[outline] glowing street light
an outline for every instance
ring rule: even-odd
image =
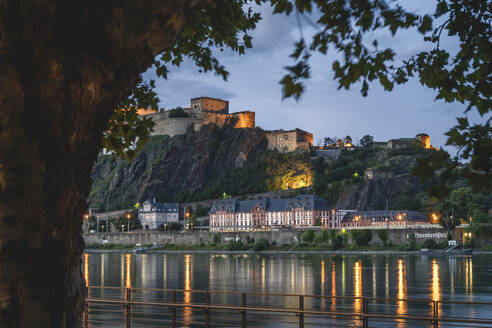
[[[131,215],[132,214],[128,213],[127,212],[126,217],[128,221],[128,232],[130,232],[130,225]]]
[[[432,223],[438,223],[439,217],[440,216],[436,213],[435,212],[431,213],[431,219]]]
[[[84,214],[83,218],[84,218],[86,226],[86,233],[88,233],[89,228],[89,224],[88,220],[89,218],[89,214],[85,213],[87,214]]]

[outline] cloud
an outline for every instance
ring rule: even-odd
[[[403,86],[396,86],[392,92],[385,92],[377,82],[371,84],[368,97],[361,97],[360,86],[354,85],[350,90],[338,89],[337,81],[333,81],[331,63],[337,56],[333,51],[324,56],[317,54],[312,56],[311,79],[306,82],[306,92],[298,102],[292,99],[281,100],[281,87],[278,82],[285,73],[284,66],[291,65],[293,60],[289,56],[293,49],[293,44],[300,36],[296,16],[272,15],[272,8],[263,5],[260,9],[263,18],[253,36],[254,47],[241,56],[227,52],[216,52],[217,56],[231,73],[227,82],[211,73],[200,74],[192,61],[186,60],[179,68],[171,68],[168,81],[157,81],[157,87],[162,107],[170,108],[189,104],[189,98],[203,96],[215,97],[230,100],[231,112],[248,109],[256,112],[256,124],[267,129],[283,129],[299,128],[312,132],[316,140],[321,140],[325,136],[341,136],[350,135],[356,140],[367,134],[373,135],[376,140],[385,140],[402,137],[411,137],[421,132],[429,134],[433,145],[444,145],[446,140],[445,132],[456,123],[455,117],[460,116],[464,109],[463,105],[456,103],[450,104],[434,100],[436,91],[423,87],[415,78]],[[422,36],[415,32],[401,32],[394,38],[389,35],[381,35],[384,39],[382,43],[406,57],[425,45],[422,40]],[[303,21],[303,32],[307,39],[315,33],[315,29]],[[417,9],[429,10],[425,6],[428,1],[420,0],[410,4]],[[150,79],[153,74],[149,72],[145,76]]]
[[[207,77],[203,75],[199,76],[195,74],[187,76],[180,76],[180,74],[174,74],[167,80],[158,82],[156,87],[160,100],[160,107],[169,108],[180,106],[188,106],[191,98],[202,96],[207,96],[229,100],[236,95],[232,90],[211,83],[207,83]]]

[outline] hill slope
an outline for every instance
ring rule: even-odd
[[[131,206],[136,202],[155,197],[160,201],[188,201],[217,198],[223,194],[238,195],[283,189],[294,188],[311,184],[312,177],[308,154],[282,154],[266,150],[267,142],[262,129],[237,129],[225,128],[219,129],[208,126],[203,128],[198,132],[191,132],[176,137],[160,136],[152,137],[150,141],[134,161],[130,163],[112,156],[99,156],[92,173],[93,184],[88,200],[89,206],[105,209],[107,198],[109,194],[109,208],[114,209]]]
[[[314,192],[324,198],[335,207],[346,209],[404,209],[426,211],[429,201],[418,179],[408,175],[417,158],[429,151],[418,148],[395,150],[368,148],[359,148],[352,150],[344,150],[336,161],[327,163],[318,158],[311,158],[309,154],[281,154],[275,151],[268,151],[264,131],[260,129],[246,129],[216,128],[208,126],[202,128],[200,132],[191,132],[176,137],[154,136],[132,163],[109,156],[99,156],[93,170],[93,184],[88,201],[89,206],[104,209],[109,196],[109,209],[117,209],[132,206],[136,202],[155,197],[159,201],[174,201],[183,202],[219,198],[225,193],[229,195],[240,195],[309,186],[313,183]],[[374,168],[374,179],[364,179],[364,171],[368,168]]]

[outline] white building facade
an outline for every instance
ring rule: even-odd
[[[145,201],[140,208],[138,216],[141,223],[144,229],[157,229],[160,225],[164,225],[175,222],[176,224],[179,220],[179,203],[158,203],[154,201],[148,200]]]

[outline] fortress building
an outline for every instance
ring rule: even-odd
[[[229,114],[229,102],[224,100],[214,98],[206,97],[200,97],[196,98],[191,98],[191,107],[192,111],[201,112],[206,111],[204,112],[209,112],[225,114]]]
[[[288,130],[290,131],[278,130],[270,131],[266,132],[266,136],[268,140],[268,149],[272,150],[276,150],[280,152],[291,152],[296,151],[300,152],[305,151],[309,151],[313,144],[313,136],[311,133],[304,131],[300,129]]]
[[[419,133],[413,138],[404,138],[392,139],[388,141],[382,146],[388,149],[401,149],[410,147],[415,146],[419,146],[427,149],[436,148],[431,145],[430,140],[430,136],[423,133]],[[380,144],[382,143],[377,143]]]
[[[202,126],[210,124],[214,124],[221,127],[226,125],[230,125],[236,128],[255,128],[255,112],[251,111],[244,111],[233,113],[229,113],[229,102],[221,99],[206,97],[199,97],[197,98],[192,98],[190,102],[190,107],[179,108],[170,110],[162,110],[158,111],[146,110],[138,110],[139,115],[151,118],[155,124],[154,129],[151,135],[167,135],[172,136],[184,134],[189,130],[195,131],[199,131]]]
[[[243,111],[232,113],[229,112],[229,102],[225,100],[208,97],[198,97],[190,99],[190,106],[188,107],[157,111],[150,109],[141,109],[137,111],[140,116],[150,117],[155,124],[151,135],[167,135],[172,136],[184,134],[188,131],[193,131],[198,132],[202,126],[212,124],[220,127],[228,125],[237,128],[255,128],[255,112],[251,111]],[[266,131],[265,135],[268,141],[268,149],[275,150],[282,152],[298,152],[309,151],[313,144],[313,134],[299,129],[285,131],[283,130]]]

